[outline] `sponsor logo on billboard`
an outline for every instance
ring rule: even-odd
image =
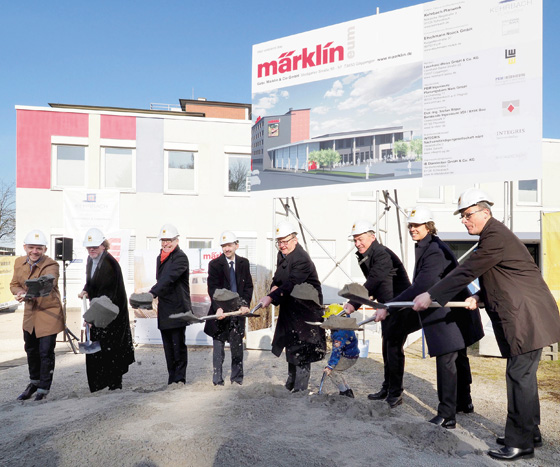
[[[517,34],[520,32],[520,19],[518,18],[507,18],[509,19],[504,19],[502,22],[502,36]]]
[[[490,13],[499,13],[507,11],[514,10],[531,5],[533,4],[534,0],[495,0],[495,6],[490,7]]]
[[[505,52],[505,57],[509,65],[517,63],[516,62],[516,49],[506,49]]]
[[[525,128],[519,128],[515,129],[499,130],[495,133],[498,139],[509,138],[516,138],[521,135],[525,134]]]
[[[96,201],[96,194],[86,194],[86,197],[85,202],[91,203],[95,203]]]
[[[323,45],[319,44],[313,49],[305,47],[298,53],[294,50],[280,54],[277,59],[257,64],[257,77],[259,78],[277,75],[310,68],[323,65],[344,61],[345,56],[343,45],[333,46],[333,42],[329,42]]]
[[[520,113],[520,101],[518,100],[511,100],[509,101],[503,101],[502,104],[502,113],[504,116],[517,115]]]

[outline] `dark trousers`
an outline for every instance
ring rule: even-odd
[[[438,407],[438,415],[444,418],[455,418],[457,406],[464,407],[472,402],[470,388],[472,381],[469,359],[468,358],[466,348],[436,357],[437,381],[437,390],[439,402]]]
[[[55,358],[56,334],[37,338],[34,329],[32,333],[23,330],[24,341],[27,358],[30,378],[31,382],[35,383],[39,389],[48,392],[51,386],[52,382],[55,365]]]
[[[543,349],[539,349],[507,359],[506,374],[506,381],[508,405],[508,412],[505,429],[505,442],[507,446],[525,449],[533,447],[533,436],[539,434],[540,414],[540,407],[536,374]]]
[[[404,344],[407,338],[408,334],[399,329],[394,325],[383,330],[382,343],[382,353],[384,365],[384,381],[381,387],[388,391],[389,397],[397,397],[401,395],[403,391],[403,382],[405,361]]]
[[[292,390],[295,392],[305,390],[307,390],[310,376],[311,363],[296,365],[292,363],[288,363],[288,378],[286,382],[285,386],[288,390]]]
[[[186,326],[183,327],[164,330],[160,330],[162,337],[163,345],[167,364],[168,374],[168,384],[183,382],[184,384],[186,381],[186,370],[188,362],[188,354],[187,347],[185,343],[185,336]]]
[[[231,356],[231,373],[230,378],[231,382],[242,383],[243,379],[243,336],[233,328],[229,333],[229,337]],[[213,384],[222,384],[223,380],[222,369],[225,356],[225,342],[217,339],[213,339]]]

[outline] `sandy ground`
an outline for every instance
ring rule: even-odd
[[[472,352],[474,414],[457,416],[458,429],[446,430],[425,421],[434,415],[437,402],[435,387],[435,359],[421,359],[420,346],[416,344],[407,350],[404,404],[391,410],[384,401],[367,401],[367,394],[380,388],[382,373],[381,359],[377,356],[361,359],[346,375],[357,396],[354,400],[340,395],[329,381],[326,385],[327,394],[290,394],[283,386],[287,371],[286,361],[265,351],[245,351],[245,384],[214,387],[211,382],[211,348],[190,348],[186,385],[167,386],[163,349],[157,346],[136,347],[136,361],[124,378],[122,391],[90,393],[86,382],[84,356],[72,354],[67,343],[58,343],[54,382],[47,400],[19,402],[14,400],[28,382],[21,332],[21,312],[0,315],[0,403],[0,466],[72,466],[92,464],[114,466],[390,466],[484,466],[501,464],[486,456],[485,450],[496,447],[494,437],[502,434],[506,413],[504,372],[505,360],[482,358]],[[554,380],[541,391],[543,447],[536,450],[535,459],[518,461],[517,465],[545,466],[560,465],[560,412],[557,361],[540,365]],[[324,364],[319,363],[312,366],[311,389],[316,391]]]

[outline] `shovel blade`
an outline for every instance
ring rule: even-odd
[[[83,354],[92,354],[101,351],[101,347],[99,342],[97,341],[91,342],[93,341],[88,341],[90,342],[79,343],[79,352]]]

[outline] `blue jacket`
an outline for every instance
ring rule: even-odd
[[[349,358],[351,359],[358,358],[359,354],[358,341],[357,337],[354,331],[346,330],[333,330],[331,337],[332,337],[332,352],[329,360],[327,366],[332,369],[338,364],[341,357]]]

